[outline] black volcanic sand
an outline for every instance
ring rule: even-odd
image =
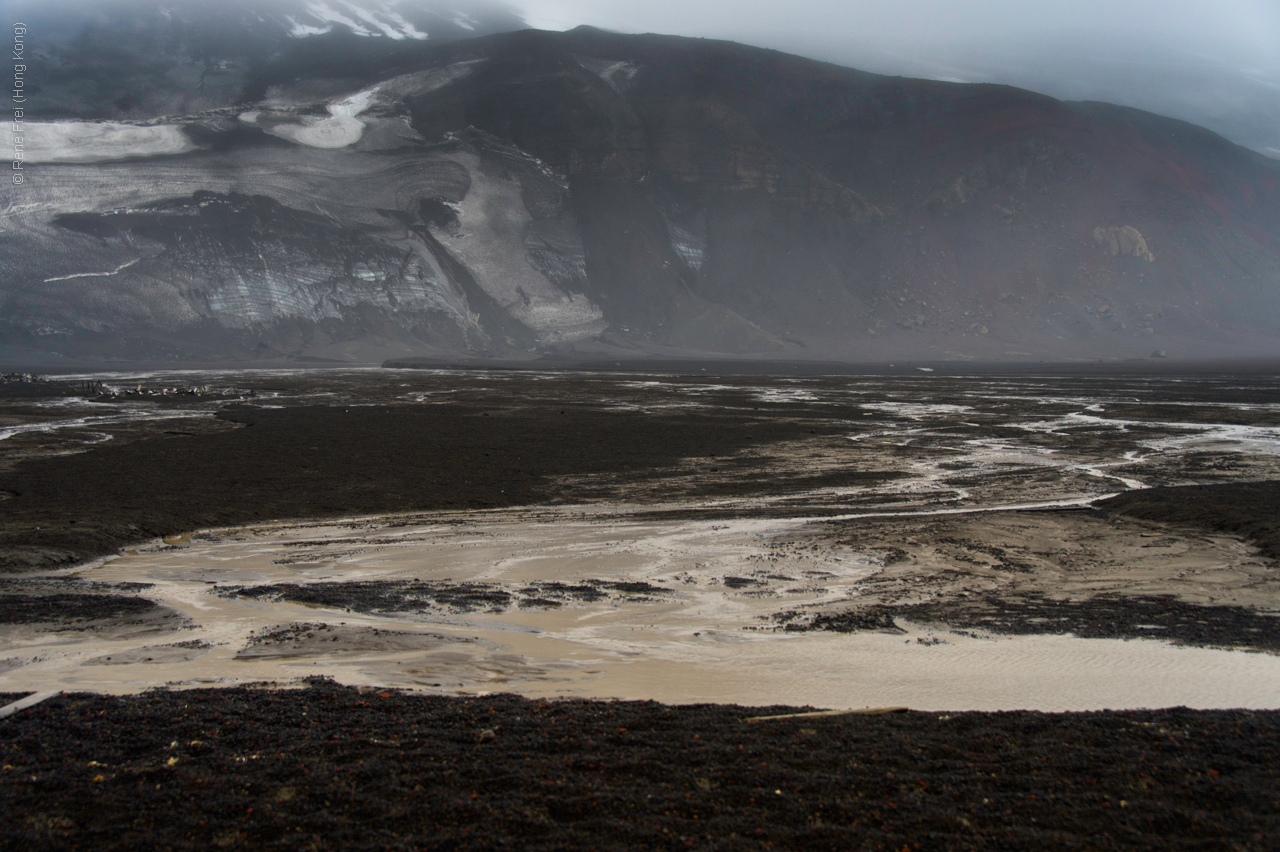
[[[14,594],[0,594],[0,624],[24,624],[57,621],[80,622],[101,619],[116,619],[148,613],[158,608],[153,602],[140,597],[92,594],[55,593],[40,595]]]
[[[87,384],[37,378],[33,380],[24,381],[10,380],[6,377],[0,381],[0,400],[6,401],[25,400],[40,400],[78,395],[90,389]]]
[[[1257,546],[1263,556],[1274,562],[1280,562],[1280,481],[1149,489],[1121,494],[1095,505],[1102,511],[1130,517],[1176,524],[1214,533],[1226,533],[1244,538]]]
[[[566,475],[609,474],[611,490],[650,480],[656,471],[693,456],[709,459],[750,446],[839,431],[839,427],[778,418],[686,410],[669,414],[602,410],[564,403],[555,406],[489,407],[473,404],[417,406],[302,406],[278,409],[244,407],[224,410],[216,416],[239,427],[211,434],[161,435],[125,442],[110,442],[77,455],[33,460],[0,475],[0,493],[9,493],[0,522],[0,572],[71,566],[151,538],[204,528],[288,518],[315,518],[412,511],[482,509],[581,499],[554,479]],[[765,484],[774,490],[787,486],[775,477]],[[812,487],[805,477],[794,488]],[[709,492],[726,486],[708,482]]]
[[[1035,595],[989,595],[962,599],[938,600],[909,605],[864,607],[838,613],[822,613],[808,619],[794,611],[781,614],[780,619],[789,633],[819,630],[842,632],[895,629],[898,617],[917,624],[940,624],[963,631],[979,630],[1003,635],[1072,634],[1082,638],[1144,638],[1165,640],[1185,645],[1240,648],[1280,653],[1280,615],[1267,615],[1239,606],[1205,606],[1180,601],[1170,597],[1135,597],[1103,594],[1081,601],[1058,601]]]
[[[239,689],[153,692],[131,697],[64,695],[0,721],[0,848],[203,849],[219,847],[301,849],[926,849],[1138,849],[1271,850],[1280,831],[1280,712],[1170,710],[1063,714],[1024,712],[821,717],[748,723],[743,719],[790,709],[703,705],[665,706],[649,702],[541,702],[503,695],[464,699],[354,690],[320,683],[303,690]]]
[[[512,607],[529,608],[558,608],[573,602],[595,602],[607,599],[637,601],[646,601],[673,594],[673,590],[641,581],[608,581],[591,579],[581,582],[536,581],[513,589],[485,582],[393,581],[319,582],[303,584],[278,584],[251,586],[220,586],[218,595],[276,601],[281,600],[328,608],[353,610],[373,614],[396,614],[444,611],[449,613],[502,612]]]

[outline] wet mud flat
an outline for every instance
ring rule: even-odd
[[[823,631],[898,630],[898,618],[919,624],[945,625],[949,629],[1006,635],[1069,634],[1082,638],[1139,638],[1170,641],[1179,644],[1280,652],[1280,616],[1259,614],[1242,607],[1207,607],[1183,603],[1172,597],[1145,598],[1115,595],[1098,595],[1083,601],[1058,601],[1035,595],[987,595],[896,606],[862,606],[806,619],[795,611],[784,613],[778,619],[788,631]]]
[[[714,849],[1270,849],[1280,831],[1280,712],[1170,710],[1082,713],[916,713],[746,721],[805,708],[531,700],[509,695],[455,698],[342,688],[316,680],[309,688],[163,691],[128,697],[64,694],[0,721],[0,846],[11,849],[70,848],[495,849],[499,848]]]
[[[793,701],[833,707],[899,704],[931,710],[1085,710],[1103,707],[1272,707],[1280,690],[1280,655],[1275,654],[1269,591],[1247,559],[1234,569],[1217,564],[1247,554],[1247,545],[1235,539],[1200,541],[1173,560],[1165,536],[1153,539],[1161,547],[1125,550],[1129,537],[1103,523],[1101,535],[1067,524],[1051,534],[1088,545],[1073,576],[989,544],[978,553],[1001,553],[995,564],[938,569],[936,552],[893,561],[872,547],[814,543],[823,527],[840,521],[652,519],[630,517],[621,506],[431,513],[227,528],[143,546],[110,562],[63,577],[20,577],[5,582],[28,600],[0,630],[6,654],[0,666],[0,689],[132,692],[148,687],[226,686],[327,675],[347,684],[465,694],[511,691],[534,697],[650,698],[673,703],[704,701],[761,705]],[[1198,603],[1205,571],[1236,604]],[[983,535],[994,541],[1006,513],[982,513]],[[114,608],[118,598],[149,607],[142,616]],[[1008,562],[1026,559],[1029,567],[1010,573]],[[914,549],[915,538],[889,538]],[[1020,538],[1019,522],[1002,531]]]
[[[119,668],[121,659],[169,660],[173,645],[195,640],[213,646],[195,682],[237,683],[286,673],[222,665],[250,642],[249,633],[307,623],[411,631],[436,620],[542,660],[523,667],[487,645],[476,679],[421,675],[423,683],[485,688],[489,676],[560,679],[560,662],[493,630],[550,636],[613,655],[722,654],[735,633],[893,633],[947,643],[947,636],[1063,636],[1146,640],[1274,653],[1280,645],[1280,577],[1275,566],[1280,486],[1280,381],[1268,373],[1161,375],[1071,374],[715,375],[698,373],[411,371],[263,372],[67,377],[0,403],[0,558],[6,669],[75,687],[74,635],[116,643],[98,652],[79,643],[85,666],[107,659],[134,683],[186,682],[177,669]],[[403,684],[387,667],[413,668],[406,657],[364,670],[365,682]],[[368,642],[343,639],[326,656],[348,659]],[[230,553],[273,550],[264,561]],[[637,645],[622,633],[662,636]],[[108,566],[91,559],[126,555]]]
[[[789,709],[766,706],[747,651],[776,647],[789,677],[819,683],[865,676],[848,658],[943,685],[915,707],[1223,706],[1222,692],[1124,705],[1097,679],[1080,703],[981,694],[983,672],[1037,674],[1060,694],[1067,660],[1088,678],[1119,660],[1174,662],[1147,675],[1175,686],[1188,678],[1252,689],[1238,705],[1273,708],[1280,586],[1275,545],[1280,464],[1280,383],[1271,376],[950,376],[570,375],[400,371],[191,377],[207,393],[163,392],[173,378],[137,376],[92,391],[0,400],[0,606],[3,691],[171,688],[117,697],[65,694],[0,721],[2,845],[370,847],[859,848],[1266,848],[1278,830],[1274,711],[942,712],[747,723],[742,718]],[[702,696],[669,703],[563,700],[569,694],[650,696],[681,677]],[[236,688],[257,678],[297,686],[308,673],[329,674],[370,688]],[[860,700],[820,701],[784,692],[781,700],[851,708]],[[1027,637],[1039,656],[1008,656]],[[632,675],[604,681],[602,661]],[[588,531],[595,543],[550,539]],[[218,547],[249,553],[233,564]]]
[[[1179,644],[1280,652],[1280,568],[1275,557],[1280,523],[1280,482],[1262,482],[1130,491],[1073,511],[1041,510],[916,517],[864,518],[814,523],[813,539],[834,552],[851,549],[879,554],[883,569],[863,583],[856,597],[777,613],[771,624],[783,630],[852,632],[899,629],[900,621],[997,635],[1067,634],[1091,638],[1161,639]]]

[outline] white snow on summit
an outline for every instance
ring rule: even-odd
[[[286,18],[292,26],[289,35],[296,38],[301,38],[313,35],[321,35],[331,31],[333,26],[319,27],[298,23],[294,17],[290,16],[286,16]]]
[[[312,16],[322,21],[337,23],[348,27],[354,34],[362,36],[372,36],[372,32],[351,18],[336,10],[321,0],[321,2],[310,2],[306,4]]]
[[[386,16],[401,27],[401,31],[410,38],[419,39],[428,39],[428,33],[417,30],[415,26],[402,17],[399,13],[386,9],[385,14]]]
[[[334,25],[340,25],[350,30],[355,35],[367,37],[385,36],[395,40],[428,38],[428,33],[419,30],[386,3],[379,2],[366,4],[341,0],[334,0],[334,6],[324,0],[304,0],[305,11],[299,10],[299,15],[285,17],[291,25],[290,35],[298,38],[330,32]],[[315,23],[298,18],[310,17]]]
[[[458,10],[454,10],[452,21],[456,26],[473,32],[479,22],[474,18],[467,14]]]

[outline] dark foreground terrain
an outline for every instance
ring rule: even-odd
[[[1170,710],[1073,714],[1015,713],[915,713],[746,722],[747,718],[788,709],[531,700],[505,695],[460,699],[349,689],[318,682],[303,690],[240,689],[154,692],[123,699],[81,694],[61,696],[0,722],[0,849],[418,848],[795,849],[1272,849],[1280,830],[1280,712]]]

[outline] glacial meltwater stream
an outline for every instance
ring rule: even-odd
[[[871,558],[787,545],[804,521],[655,521],[632,518],[636,506],[489,512],[484,514],[370,518],[310,525],[282,524],[213,531],[170,544],[156,543],[79,574],[100,583],[152,583],[145,596],[189,620],[177,632],[62,633],[12,637],[7,651],[32,661],[0,675],[0,690],[56,689],[131,692],[151,686],[226,685],[327,675],[341,682],[463,693],[511,691],[538,696],[560,695],[840,707],[904,705],[922,709],[1014,709],[1070,710],[1178,705],[1268,707],[1280,705],[1280,655],[1173,646],[1159,641],[966,635],[901,622],[904,632],[792,633],[771,628],[769,617],[781,608],[857,597],[860,583],[879,568]]]

